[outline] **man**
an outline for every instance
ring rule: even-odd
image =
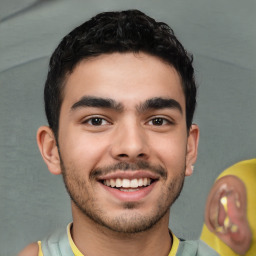
[[[217,251],[221,255],[235,256],[240,255],[252,256],[256,255],[256,223],[255,219],[256,213],[256,195],[255,191],[256,175],[256,158],[239,162],[226,169],[219,175],[210,192],[208,197],[205,212],[205,223],[202,230],[201,239]]]
[[[73,223],[68,226],[67,231],[61,231],[43,240],[28,246],[20,255],[84,255],[88,256],[107,255],[150,255],[154,256],[181,255],[216,255],[206,244],[196,241],[179,241],[168,228],[170,207],[179,195],[183,185],[184,177],[192,174],[197,155],[199,128],[192,122],[196,101],[196,88],[191,58],[166,24],[157,21],[136,10],[129,11],[101,13],[75,29],[64,38],[51,57],[49,71],[45,87],[45,108],[49,126],[39,128],[37,137],[39,148],[50,172],[57,175],[62,174],[64,182],[71,199]]]

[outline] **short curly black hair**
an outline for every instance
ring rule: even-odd
[[[162,22],[158,22],[138,10],[128,10],[117,12],[105,12],[97,15],[76,28],[63,38],[51,57],[49,65],[49,69],[44,92],[45,110],[49,125],[55,134],[56,140],[58,137],[58,131],[60,110],[63,99],[63,91],[66,79],[80,61],[103,54],[134,52],[143,52],[159,58],[173,66],[180,75],[184,92],[186,105],[186,121],[188,131],[191,126],[196,104],[196,94],[197,90],[194,77],[194,70],[192,64],[193,60],[193,56],[187,52],[175,36],[173,30],[166,24]]]

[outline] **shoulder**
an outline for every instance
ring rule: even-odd
[[[32,243],[25,247],[18,255],[19,256],[38,256],[39,250],[39,248],[38,243],[34,242],[36,243]]]

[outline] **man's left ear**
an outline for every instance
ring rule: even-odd
[[[189,131],[187,143],[186,163],[186,168],[185,175],[188,176],[192,175],[193,171],[193,164],[196,162],[198,149],[199,135],[199,129],[197,125],[196,124],[192,124]]]

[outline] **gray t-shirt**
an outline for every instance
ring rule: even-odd
[[[219,256],[219,254],[205,243],[203,241],[199,240],[188,240],[186,241],[180,241],[178,249],[176,256]]]
[[[43,254],[43,256],[74,256],[74,254],[71,248],[68,236],[69,229],[69,227],[67,232],[65,229],[57,231],[44,239],[44,240],[41,241],[41,247]],[[212,249],[206,244],[202,241],[198,240],[186,240],[188,241],[183,240],[179,240],[179,244],[176,256],[219,256],[219,254]]]

